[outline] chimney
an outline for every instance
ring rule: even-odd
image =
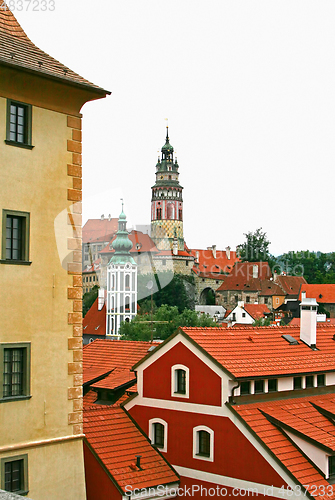
[[[302,341],[311,347],[316,347],[316,336],[317,314],[317,307],[318,305],[315,298],[309,298],[303,297],[300,306],[300,340]]]
[[[108,221],[111,221],[111,214],[109,214],[108,217]]]
[[[301,294],[301,298],[302,300],[306,298],[306,291],[302,291]]]
[[[139,470],[143,470],[141,466],[141,460],[140,460],[142,456],[140,455],[135,455],[136,459],[136,465]]]
[[[103,222],[104,218],[104,214],[101,215],[101,219]]]
[[[226,256],[229,261],[230,259],[230,251],[231,249],[228,245],[225,249],[226,253]]]
[[[254,266],[253,264],[253,278],[258,278],[259,271],[258,266],[256,263]]]
[[[199,251],[196,251],[196,255],[195,260],[196,263],[199,263]]]
[[[216,258],[216,245],[213,245],[212,248],[212,253],[215,260]]]
[[[100,288],[98,291],[98,309],[99,311],[103,308],[105,300],[104,288]]]
[[[274,271],[273,277],[273,281],[276,282],[277,280],[278,275],[276,271]]]

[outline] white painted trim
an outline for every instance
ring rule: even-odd
[[[149,438],[151,442],[154,446],[158,446],[154,444],[154,425],[155,423],[159,423],[163,425],[164,427],[164,443],[163,447],[156,447],[162,452],[167,452],[167,448],[168,430],[168,426],[167,422],[162,419],[158,418],[153,418],[149,420]]]
[[[294,492],[285,488],[281,489],[277,487],[272,486],[229,477],[211,473],[183,467],[177,465],[173,465],[176,471],[183,477],[187,477],[191,479],[195,479],[201,481],[208,482],[222,486],[239,489],[251,493],[244,495],[247,498],[252,495],[252,489],[257,490],[260,495],[265,495],[277,498],[290,500],[298,498],[307,498],[304,494],[294,490]],[[294,487],[291,480],[290,485]]]
[[[171,397],[185,398],[189,398],[189,368],[184,365],[180,364],[176,364],[171,367]],[[177,389],[178,380],[176,374],[177,369],[178,370],[184,370],[185,372],[185,394],[178,393],[176,389]]]
[[[199,426],[193,428],[193,458],[201,460],[213,462],[214,460],[214,431],[208,427],[203,425],[199,425]],[[199,455],[199,431],[206,431],[210,436],[210,456],[208,457]]]

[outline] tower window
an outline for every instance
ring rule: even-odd
[[[179,209],[179,220],[182,220],[182,209]]]
[[[162,210],[163,209],[159,208],[156,210],[156,218],[157,220],[161,220],[162,218]]]

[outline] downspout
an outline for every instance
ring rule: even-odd
[[[238,381],[237,385],[232,387],[232,388],[231,396],[229,398],[229,402],[232,404],[236,404],[236,402],[234,400],[234,393],[235,389],[239,388],[241,383],[242,382]]]

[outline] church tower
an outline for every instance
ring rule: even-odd
[[[168,127],[167,128],[166,141],[161,150],[162,158],[158,158],[156,166],[156,181],[152,189],[151,212],[151,236],[159,250],[171,250],[175,256],[178,251],[184,251],[183,224],[183,205],[182,192],[183,188],[179,183],[179,166],[177,162],[173,157],[174,150],[169,142]]]
[[[108,265],[107,272],[107,303],[106,338],[119,338],[118,334],[121,322],[129,322],[137,315],[137,266],[134,260],[130,254],[130,251],[133,245],[129,238],[126,228],[126,217],[123,211],[123,202],[122,204],[122,211],[119,217],[118,224],[118,230],[116,235],[116,239],[112,242],[112,246],[115,252]]]

